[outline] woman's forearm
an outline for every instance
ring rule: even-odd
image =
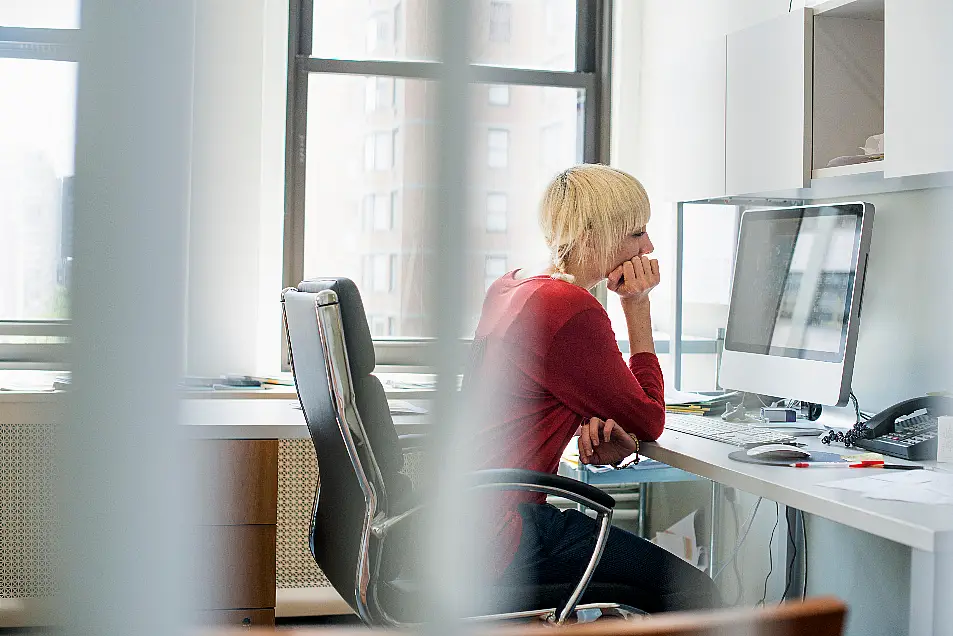
[[[650,302],[647,296],[636,299],[626,298],[622,300],[622,306],[627,324],[630,347],[630,354],[643,353],[655,353],[650,310]]]

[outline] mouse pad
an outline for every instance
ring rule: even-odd
[[[834,462],[843,461],[841,455],[837,453],[817,451],[811,451],[810,458],[769,459],[765,458],[753,457],[746,454],[747,449],[741,449],[728,454],[729,459],[747,463],[767,465],[788,466],[793,463],[804,462]]]

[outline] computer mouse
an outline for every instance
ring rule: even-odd
[[[746,454],[751,457],[774,460],[797,460],[809,458],[811,455],[809,451],[785,444],[767,444],[754,447],[747,450]]]

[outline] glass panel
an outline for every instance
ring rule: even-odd
[[[371,0],[364,2],[349,0],[316,0],[314,4],[312,56],[336,59],[438,60],[439,42],[439,0]],[[575,69],[576,27],[576,0],[470,0],[472,9],[471,59],[476,63],[536,69],[570,71]]]
[[[381,331],[403,338],[433,335],[424,318],[427,267],[423,243],[425,211],[433,193],[434,175],[428,159],[436,118],[436,84],[420,80],[395,79],[393,108],[368,112],[365,107],[370,81],[365,77],[316,74],[310,76],[309,94],[304,276],[348,276],[359,283],[368,315],[380,316]],[[487,284],[509,269],[538,266],[549,258],[537,224],[537,206],[543,189],[555,173],[581,161],[581,148],[577,147],[584,95],[576,89],[546,89],[528,86],[509,86],[511,106],[503,109],[488,104],[486,85],[472,86],[472,134],[467,271],[461,275],[467,287],[467,334],[474,330]],[[552,137],[553,156],[542,157],[539,148],[544,127],[559,124],[560,135]],[[488,166],[491,148],[507,157],[503,167]],[[498,258],[488,268],[487,256]]]
[[[66,29],[78,29],[80,25],[80,0],[0,0],[0,26],[28,28]]]
[[[67,296],[71,264],[72,205],[76,72],[75,63],[14,59],[0,59],[0,114],[0,273],[0,320],[30,320],[68,317]]]
[[[682,324],[684,341],[713,340],[718,339],[718,331],[726,326],[737,232],[738,209],[733,206],[709,205],[684,205],[684,244],[683,297]],[[714,390],[716,386],[717,357],[710,354],[682,354],[683,375],[682,388],[686,390]]]
[[[366,60],[370,59],[391,60],[435,60],[440,42],[436,28],[438,0],[365,0],[358,2],[351,0],[315,0],[313,18],[312,56],[336,59]]]
[[[473,18],[474,30],[471,36],[471,58],[473,62],[481,64],[548,70],[575,71],[576,27],[576,0],[471,0],[474,14]]]

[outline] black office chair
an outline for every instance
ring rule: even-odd
[[[398,438],[381,382],[371,374],[376,364],[374,348],[359,291],[351,279],[341,278],[305,281],[282,292],[282,304],[297,391],[316,452],[320,477],[312,514],[310,547],[313,557],[336,590],[368,626],[401,626],[419,622],[420,592],[411,582],[401,581],[389,560],[388,541],[399,540],[400,530],[424,503],[415,501],[409,479],[401,473],[404,448],[419,445],[419,437]],[[627,615],[641,612],[610,601],[627,598],[625,586],[588,584],[604,549],[615,500],[599,489],[562,476],[517,469],[495,469],[475,472],[470,483],[478,489],[528,490],[561,496],[596,512],[599,529],[592,558],[578,584],[499,587],[491,597],[498,600],[486,618],[499,619],[536,616],[560,624],[580,609],[600,609],[603,613]]]

